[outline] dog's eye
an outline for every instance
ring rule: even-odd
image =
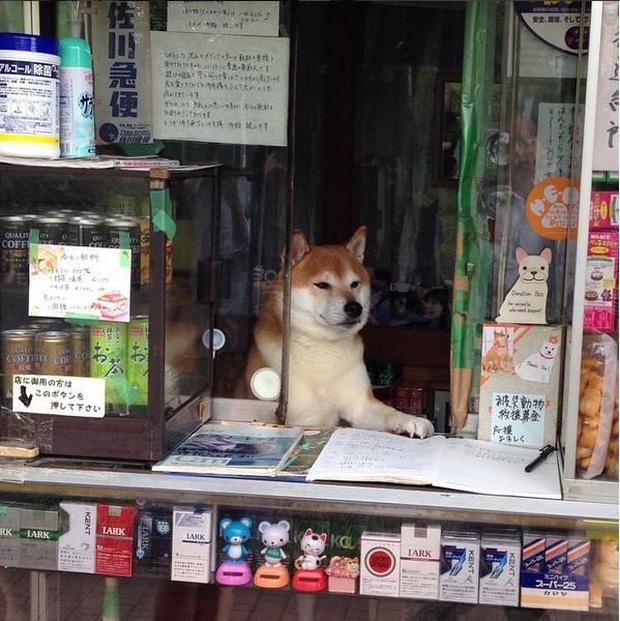
[[[522,267],[523,271],[527,271],[527,266],[524,266]]]
[[[321,281],[313,284],[320,289],[328,289],[332,286],[330,284],[324,281]]]
[[[543,271],[545,270],[545,266],[541,266],[540,268],[542,272]]]
[[[360,281],[353,281],[351,284],[351,288],[354,289],[360,286]]]

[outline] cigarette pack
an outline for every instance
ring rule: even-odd
[[[360,594],[365,595],[374,595],[392,597],[399,597],[399,585],[400,573],[399,569],[400,555],[400,534],[371,532],[367,531],[362,534],[361,545]]]
[[[20,528],[19,567],[40,570],[56,570],[58,561],[59,516],[57,507],[20,507]]]
[[[421,523],[406,523],[401,526],[400,586],[400,597],[437,600],[439,595],[439,582],[441,531],[441,526]]]
[[[519,584],[521,549],[521,538],[518,531],[491,531],[482,533],[481,542],[479,603],[503,606],[519,606]]]
[[[133,566],[133,545],[134,523],[136,509],[132,506],[119,506],[104,504],[97,504],[96,549],[95,563],[96,573],[105,575],[131,577]]]
[[[20,511],[18,506],[3,504],[0,507],[0,566],[5,567],[17,567],[19,559],[20,540],[19,536],[20,520]]]
[[[96,523],[97,508],[95,504],[61,502],[59,506],[60,518],[60,535],[58,545],[58,570],[68,572],[95,573]]]
[[[210,508],[174,507],[173,515],[171,580],[184,582],[207,583],[211,581],[215,556],[213,548],[215,538],[214,534],[215,522],[214,511]]]
[[[439,596],[440,601],[446,601],[470,603],[477,603],[478,599],[480,555],[480,534],[472,531],[444,531],[441,537]]]

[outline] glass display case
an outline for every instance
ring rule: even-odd
[[[210,414],[213,336],[215,320],[218,211],[220,207],[220,165],[172,169],[122,170],[115,168],[49,168],[3,164],[0,173],[2,255],[0,294],[0,325],[2,329],[2,437],[30,442],[43,454],[155,461]]]

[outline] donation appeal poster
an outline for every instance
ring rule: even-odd
[[[234,144],[287,146],[289,43],[288,38],[167,32],[153,32],[151,36],[154,137],[162,139],[199,141]]]

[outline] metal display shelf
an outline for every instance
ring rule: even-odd
[[[278,508],[303,512],[349,513],[448,520],[503,523],[575,526],[575,522],[617,528],[618,504],[486,495],[431,488],[396,485],[340,484],[306,483],[266,479],[234,478],[165,474],[127,468],[98,466],[69,468],[27,465],[0,467],[0,496],[12,496],[25,494],[41,496],[87,497],[115,499],[155,499],[174,502],[200,502],[225,506]]]

